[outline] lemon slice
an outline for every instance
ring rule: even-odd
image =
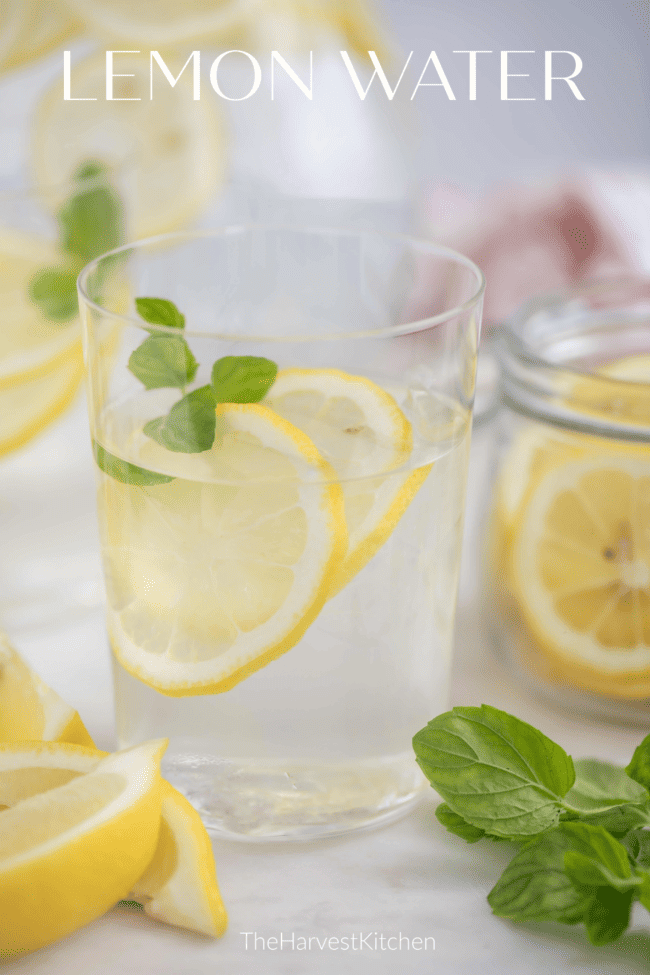
[[[158,845],[153,860],[143,875],[134,886],[129,896],[143,903],[145,912],[152,918],[214,937],[222,936],[227,926],[227,916],[218,888],[211,843],[201,818],[189,801],[168,783],[163,781],[162,819]]]
[[[121,38],[153,48],[171,48],[185,45],[196,40],[209,38],[214,40],[240,23],[248,11],[255,8],[255,3],[248,0],[186,0],[179,4],[176,0],[156,0],[155,4],[149,0],[66,0],[70,7],[75,10],[96,30],[107,35]]]
[[[163,693],[174,696],[223,692],[294,646],[322,608],[347,542],[342,494],[334,474],[305,435],[265,406],[224,404],[216,409],[220,433],[212,450],[197,454],[175,454],[142,435],[142,446],[129,459],[141,466],[175,476],[172,482],[137,488],[105,477],[99,499],[109,595],[109,633],[117,660],[128,672]]]
[[[4,70],[21,66],[43,56],[57,46],[80,32],[81,22],[55,0],[48,0],[47,4],[38,0],[3,0],[0,16],[0,68]]]
[[[55,691],[46,685],[24,661],[10,643],[5,635],[0,632],[0,742],[12,742],[29,740],[62,741],[93,746],[93,742],[77,712],[63,701]]]
[[[650,695],[650,462],[646,457],[601,454],[562,464],[541,478],[530,498],[518,529],[513,555],[513,579],[520,611],[541,650],[552,658],[556,673],[579,687],[623,698],[640,698]]]
[[[280,371],[264,403],[308,435],[324,458],[334,469],[342,486],[349,539],[347,552],[332,582],[332,596],[339,592],[369,561],[389,537],[431,469],[431,464],[409,471],[385,476],[387,472],[403,465],[409,458],[412,447],[412,427],[393,398],[380,387],[365,377],[351,375],[336,369],[286,369]]]
[[[0,915],[3,921],[0,931],[0,957],[6,958],[40,948],[91,922],[125,896],[151,861],[157,846],[162,797],[159,763],[167,742],[153,741],[104,758],[93,750],[69,744],[27,743],[0,745]],[[79,775],[80,764],[94,756],[100,759],[91,771]]]
[[[71,72],[71,97],[98,99],[91,101],[63,101],[59,78],[42,100],[35,113],[32,155],[37,182],[46,192],[53,209],[57,209],[65,198],[65,184],[85,160],[99,160],[117,171],[118,190],[125,204],[129,239],[146,237],[182,227],[195,217],[222,181],[224,172],[224,130],[212,99],[194,100],[189,65],[185,74],[173,88],[154,64],[154,98],[150,98],[149,57],[145,54],[122,53],[114,55],[114,73],[131,77],[114,77],[114,98],[141,99],[137,101],[106,100],[106,64],[103,52],[76,65]],[[182,66],[166,61],[175,78]],[[51,187],[63,186],[59,196]]]
[[[38,270],[62,262],[54,243],[21,232],[2,229],[0,233],[0,300],[2,307],[2,327],[0,331],[0,455],[21,446],[48,425],[66,409],[76,394],[83,372],[82,348],[78,322],[59,324],[47,321],[30,299],[28,292],[30,280]]]

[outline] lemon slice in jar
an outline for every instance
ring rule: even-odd
[[[534,489],[519,525],[512,557],[512,575],[519,611],[542,653],[551,659],[555,675],[581,688],[621,698],[641,698],[650,695],[650,461],[643,457],[603,452],[557,466],[542,477]]]
[[[351,375],[336,369],[286,369],[280,371],[263,403],[308,435],[324,458],[334,469],[342,487],[349,540],[347,552],[332,582],[332,596],[339,592],[370,560],[390,536],[431,469],[431,463],[412,470],[389,473],[407,462],[412,452],[412,432],[411,425],[391,395],[366,377]]]
[[[89,160],[99,161],[115,171],[118,191],[125,206],[128,236],[131,241],[180,228],[193,220],[223,181],[225,133],[213,99],[194,100],[191,78],[183,76],[173,88],[155,65],[154,98],[150,98],[149,56],[145,53],[115,53],[114,58],[113,100],[106,100],[106,62],[103,52],[79,63],[71,69],[71,94],[74,99],[95,99],[88,101],[64,101],[59,78],[42,100],[35,113],[32,146],[32,159],[37,182],[55,212],[67,194],[65,185],[82,164]],[[175,78],[182,67],[170,59],[166,61]]]
[[[174,478],[166,483],[138,486],[105,477],[98,502],[104,519],[103,540],[109,599],[109,632],[115,656],[124,669],[161,693],[176,696],[224,692],[293,647],[320,611],[330,591],[333,578],[345,552],[347,538],[342,494],[333,471],[302,432],[261,404],[221,404],[217,409],[218,432],[213,449],[197,454],[172,453],[145,437],[128,459],[139,466]]]

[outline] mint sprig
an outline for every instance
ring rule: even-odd
[[[509,840],[522,846],[487,897],[495,914],[517,921],[554,921],[567,924],[584,923],[590,942],[600,946],[618,938],[627,928],[633,903],[637,900],[650,911],[650,736],[640,744],[626,770],[591,758],[574,761],[565,751],[532,726],[503,711],[484,705],[479,708],[456,708],[437,717],[413,737],[417,763],[445,801],[436,811],[437,818],[449,831],[473,844],[483,838]]]
[[[151,334],[134,351],[129,358],[128,369],[140,380],[147,390],[167,387],[180,389],[185,395],[173,405],[168,414],[149,421],[143,429],[146,434],[168,450],[189,453],[203,452],[213,447],[216,431],[216,406],[222,403],[255,403],[263,398],[273,383],[277,374],[277,365],[267,358],[250,356],[228,356],[220,358],[213,365],[210,383],[188,393],[186,389],[195,379],[198,364],[183,335],[152,330]],[[151,297],[137,297],[135,303],[137,312],[145,322],[182,332],[185,326],[185,317],[171,300]]]
[[[76,316],[78,309],[76,278],[85,264],[104,253],[121,245],[125,240],[123,208],[119,197],[109,182],[106,168],[99,162],[86,162],[74,173],[73,180],[78,186],[58,212],[59,244],[64,256],[60,265],[42,269],[33,276],[28,287],[29,296],[48,320],[61,324],[67,322]]]

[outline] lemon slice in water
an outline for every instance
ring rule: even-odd
[[[194,100],[189,68],[173,88],[156,66],[154,97],[150,98],[150,75],[148,54],[115,53],[113,100],[106,100],[106,64],[104,54],[95,55],[71,68],[71,93],[74,99],[97,99],[88,101],[64,101],[59,78],[37,108],[34,122],[32,156],[36,177],[55,210],[63,201],[65,185],[82,163],[95,159],[117,170],[117,189],[125,204],[127,229],[130,240],[181,228],[194,218],[223,180],[225,131],[211,99]],[[182,66],[167,58],[166,62],[176,78]],[[61,200],[52,187],[63,186]]]
[[[342,493],[331,467],[322,459],[308,437],[265,406],[224,404],[217,408],[219,431],[214,448],[199,454],[172,453],[145,437],[129,460],[146,468],[173,476],[172,482],[143,487],[125,484],[108,477],[103,480],[99,501],[109,593],[109,633],[116,658],[127,671],[160,692],[175,696],[223,692],[294,646],[323,607],[347,543]]]
[[[264,403],[308,435],[324,458],[335,470],[342,487],[349,538],[348,550],[333,579],[331,595],[335,595],[365,566],[389,537],[431,469],[431,463],[412,470],[386,474],[408,462],[412,447],[412,432],[410,423],[390,394],[365,377],[351,375],[336,369],[286,369],[280,371]]]

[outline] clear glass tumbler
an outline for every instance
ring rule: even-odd
[[[392,819],[413,805],[425,785],[412,754],[411,736],[446,704],[462,530],[466,474],[483,285],[482,274],[468,259],[431,243],[390,235],[245,225],[201,233],[167,235],[116,251],[88,265],[79,281],[88,381],[90,421],[98,479],[98,509],[107,591],[108,633],[113,656],[118,737],[121,747],[155,736],[170,737],[163,773],[197,806],[209,829],[245,839],[304,838],[343,832]],[[106,336],[120,331],[118,353],[105,356]],[[425,286],[435,314],[418,319]]]

